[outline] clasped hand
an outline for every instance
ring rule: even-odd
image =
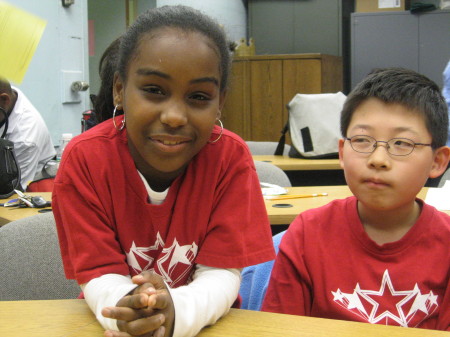
[[[172,335],[174,316],[174,306],[169,292],[161,276],[158,275],[153,272],[146,271],[133,277],[131,281],[139,286],[131,292],[118,301],[115,307],[106,307],[102,309],[102,316],[117,320],[117,325],[120,331],[115,331],[109,330],[105,331],[105,337],[129,337],[133,336],[150,337],[166,337]]]

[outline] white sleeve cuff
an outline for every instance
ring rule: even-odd
[[[138,286],[133,284],[130,277],[117,274],[107,274],[91,280],[87,284],[81,285],[86,302],[95,315],[97,319],[104,329],[111,330],[118,330],[117,324],[117,320],[104,317],[101,312],[104,307],[116,306],[118,301],[132,290]]]
[[[221,317],[228,312],[238,295],[241,277],[240,273],[241,269],[225,269],[209,267],[202,265],[197,265],[193,276],[193,280],[190,284],[176,288],[170,289],[171,294],[175,309],[175,323],[172,337],[189,337],[197,335],[200,330],[205,326],[213,324]]]

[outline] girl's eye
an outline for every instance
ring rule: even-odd
[[[191,95],[190,94],[189,98],[196,101],[207,101],[211,100],[210,96],[204,93],[195,93]]]
[[[151,94],[160,95],[164,95],[164,93],[161,89],[160,87],[154,86],[147,86],[143,88],[144,91]]]

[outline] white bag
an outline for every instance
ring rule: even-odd
[[[292,142],[292,146],[289,155],[290,157],[315,159],[324,158],[338,158],[338,140],[342,137],[340,131],[340,115],[346,96],[341,92],[336,93],[314,94],[296,94],[292,100],[288,103],[289,118],[288,125],[283,132],[289,130]]]

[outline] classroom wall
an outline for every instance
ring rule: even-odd
[[[157,8],[166,5],[175,5],[180,4],[193,7],[206,13],[217,20],[221,24],[223,25],[231,41],[239,41],[242,37],[247,38],[247,18],[246,1],[242,0],[217,0],[211,1],[205,0],[157,0]]]
[[[104,51],[112,41],[126,30],[126,2],[123,0],[88,0],[88,16],[93,32],[95,50],[89,57],[89,69],[91,81],[90,92],[94,94],[98,92],[100,85],[100,80],[98,74],[98,67],[101,56]],[[193,7],[202,11],[214,18],[223,25],[231,41],[237,41],[242,37],[246,37],[247,22],[246,19],[246,8],[245,1],[241,0],[135,0],[129,2],[130,6],[135,6],[136,15],[148,9],[168,5],[175,5],[180,4]]]
[[[123,33],[126,28],[126,4],[124,0],[94,0],[90,0],[88,3],[88,17],[90,30],[90,38],[94,38],[92,42],[93,47],[89,54],[90,91],[90,93],[95,94],[97,93],[100,87],[100,79],[98,73],[99,62],[102,54],[111,42]]]
[[[53,140],[56,146],[62,133],[69,132],[76,134],[80,132],[80,123],[82,111],[86,110],[89,106],[88,92],[82,92],[74,95],[69,88],[74,79],[89,82],[87,51],[87,0],[78,0],[70,8],[63,8],[61,1],[49,0],[30,1],[26,0],[8,0],[7,2],[47,21],[46,27],[22,83],[11,83],[23,91],[40,112],[48,126]]]

